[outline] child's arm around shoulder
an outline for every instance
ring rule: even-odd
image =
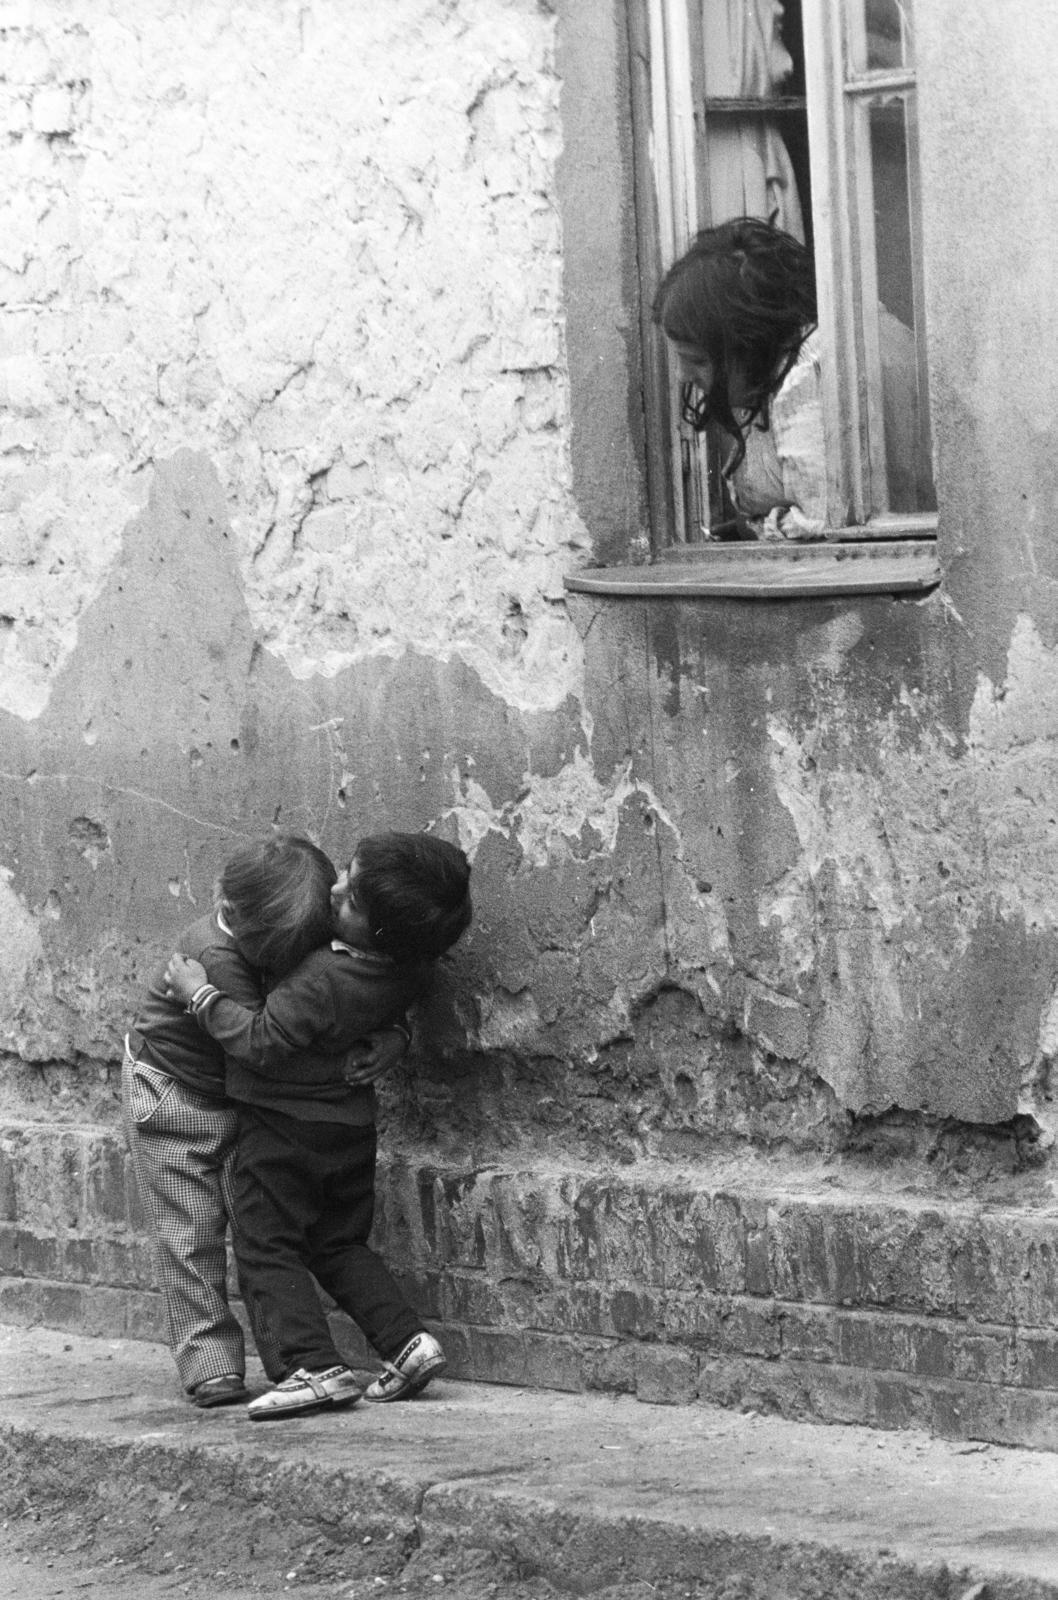
[[[219,991],[244,1010],[255,1013],[263,1011],[266,1003],[260,988],[258,972],[235,951],[222,950],[223,955],[234,958],[222,965],[215,965],[204,951],[202,963],[180,950],[171,959],[165,975],[169,999],[189,1009],[195,995],[208,1014],[211,991]],[[411,1033],[406,1016],[396,1020],[379,1021],[361,1035],[337,1060],[340,1068],[335,1079],[351,1087],[360,1087],[374,1082],[402,1061],[411,1043]],[[281,1048],[271,1052],[267,1063],[255,1055],[253,1060],[240,1057],[242,1064],[264,1076],[279,1076],[287,1053]],[[284,996],[280,995],[272,1007],[281,1009]]]
[[[273,989],[263,1003],[257,997],[252,1005],[243,1004],[208,980],[203,966],[176,953],[170,960],[165,979],[174,998],[193,1011],[201,1027],[222,1046],[226,1054],[254,1070],[279,1075],[292,1056],[306,1051],[334,1026],[334,997],[328,969],[329,950],[313,951],[293,972]]]
[[[209,983],[239,1005],[252,1010],[260,1009],[264,1003],[259,974],[234,945],[217,942],[202,949],[198,957],[187,957],[188,965],[199,965],[206,975],[200,982]]]

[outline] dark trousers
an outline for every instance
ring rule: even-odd
[[[312,1277],[359,1326],[383,1359],[392,1359],[423,1326],[379,1256],[366,1245],[373,1219],[376,1142],[375,1127],[307,1121],[283,1113],[239,1103],[234,1182],[236,1225],[234,1244],[239,1267],[260,1314],[277,1340],[288,1375],[299,1368],[318,1371],[341,1363]]]

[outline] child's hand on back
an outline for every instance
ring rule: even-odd
[[[343,1061],[342,1077],[349,1086],[361,1086],[374,1082],[402,1060],[408,1048],[408,1042],[404,1033],[396,1029],[388,1029],[372,1034],[349,1050]]]
[[[186,1006],[196,991],[208,982],[206,970],[200,963],[177,952],[170,958],[164,977],[167,997],[174,999]]]

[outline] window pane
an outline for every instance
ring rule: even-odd
[[[862,58],[854,61],[854,69],[859,72],[890,71],[911,68],[915,65],[912,17],[912,0],[853,0],[862,12]]]
[[[870,104],[867,109],[873,197],[877,290],[877,344],[881,367],[886,477],[888,506],[876,503],[876,508],[897,512],[932,511],[936,506],[932,477],[921,287],[915,267],[916,245],[909,170],[909,115],[913,115],[913,100],[901,96]]]
[[[705,99],[707,215],[700,220],[711,225],[745,214],[766,218],[804,242],[807,206],[807,118],[803,106],[803,49],[800,36],[800,0],[703,0],[700,14]]]

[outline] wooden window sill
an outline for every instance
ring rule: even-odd
[[[682,547],[645,566],[585,568],[566,576],[565,587],[575,593],[637,598],[723,598],[759,600],[825,598],[847,595],[916,593],[930,590],[940,582],[941,575],[935,539],[920,539],[807,543],[803,544],[738,542]]]

